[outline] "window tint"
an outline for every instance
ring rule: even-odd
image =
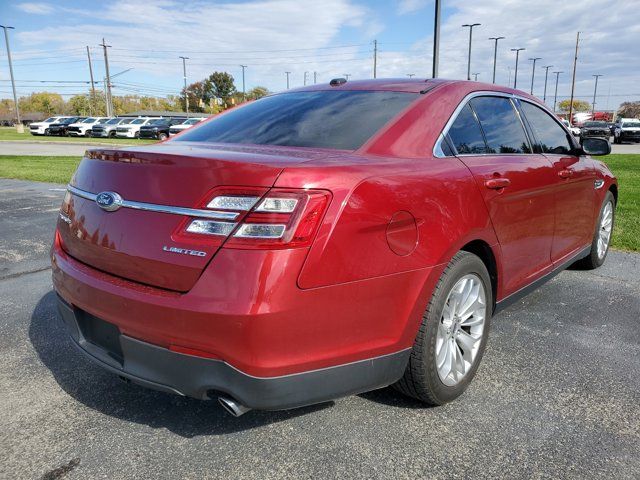
[[[469,105],[466,105],[460,112],[458,116],[450,128],[448,134],[451,141],[459,154],[479,154],[486,153],[486,145],[479,125]]]
[[[477,115],[485,135],[488,148],[488,153],[531,153],[531,151],[522,125],[509,99],[502,97],[478,97],[472,99],[470,103]]]
[[[356,150],[398,113],[417,98],[419,94],[385,91],[316,91],[285,93],[266,97],[219,116],[213,120],[188,131],[173,141],[209,142],[292,146]]]
[[[572,149],[571,144],[564,129],[546,112],[542,109],[530,103],[522,101],[520,103],[522,110],[536,137],[540,145],[536,149],[543,153],[562,154],[568,154]]]

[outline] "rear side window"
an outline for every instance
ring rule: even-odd
[[[476,113],[482,127],[486,140],[489,153],[515,154],[522,153],[532,153],[530,148],[525,132],[512,104],[508,98],[488,96],[473,98],[470,103]]]
[[[453,124],[451,126],[448,133],[450,141],[454,146],[458,154],[482,154],[487,153],[484,138],[479,124],[468,103],[460,112]]]
[[[419,96],[414,93],[379,91],[318,91],[285,93],[266,97],[226,113],[181,135],[174,141],[232,143],[322,148],[354,150],[360,147],[389,121]]]
[[[533,130],[539,144],[536,149],[543,153],[560,154],[567,154],[571,152],[572,147],[565,130],[546,112],[542,109],[530,103],[522,101],[520,101],[521,108],[529,124]]]

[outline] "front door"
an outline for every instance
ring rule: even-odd
[[[551,250],[551,258],[554,263],[560,263],[591,243],[595,226],[595,216],[599,209],[596,205],[595,183],[596,177],[595,171],[586,157],[575,155],[575,150],[568,133],[555,118],[538,106],[526,101],[520,101],[520,106],[536,138],[537,147],[549,160],[553,166],[555,174],[555,222],[554,237]]]

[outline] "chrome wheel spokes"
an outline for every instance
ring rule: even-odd
[[[609,200],[603,209],[598,232],[597,245],[597,250],[598,258],[602,259],[606,254],[610,241],[613,223],[613,204]]]
[[[454,386],[464,378],[471,368],[476,358],[484,332],[486,309],[486,294],[484,285],[477,274],[468,274],[458,280],[449,293],[441,317],[436,337],[436,346],[435,351],[437,371],[441,381],[448,386]]]

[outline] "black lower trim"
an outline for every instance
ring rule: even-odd
[[[60,314],[76,346],[93,361],[102,367],[145,387],[201,399],[208,399],[219,394],[226,394],[246,406],[254,409],[275,410],[314,404],[340,397],[372,390],[395,383],[404,373],[410,353],[410,349],[383,356],[342,365],[277,377],[256,377],[243,373],[223,361],[181,354],[120,334],[119,340],[122,357],[118,358],[111,352],[88,340],[83,334],[77,318],[87,314],[67,303],[59,297],[58,303]]]
[[[498,313],[534,291],[579,260],[588,256],[591,251],[591,246],[587,246],[564,262],[556,267],[551,271],[543,276],[505,298],[497,302],[494,310],[494,314]]]

